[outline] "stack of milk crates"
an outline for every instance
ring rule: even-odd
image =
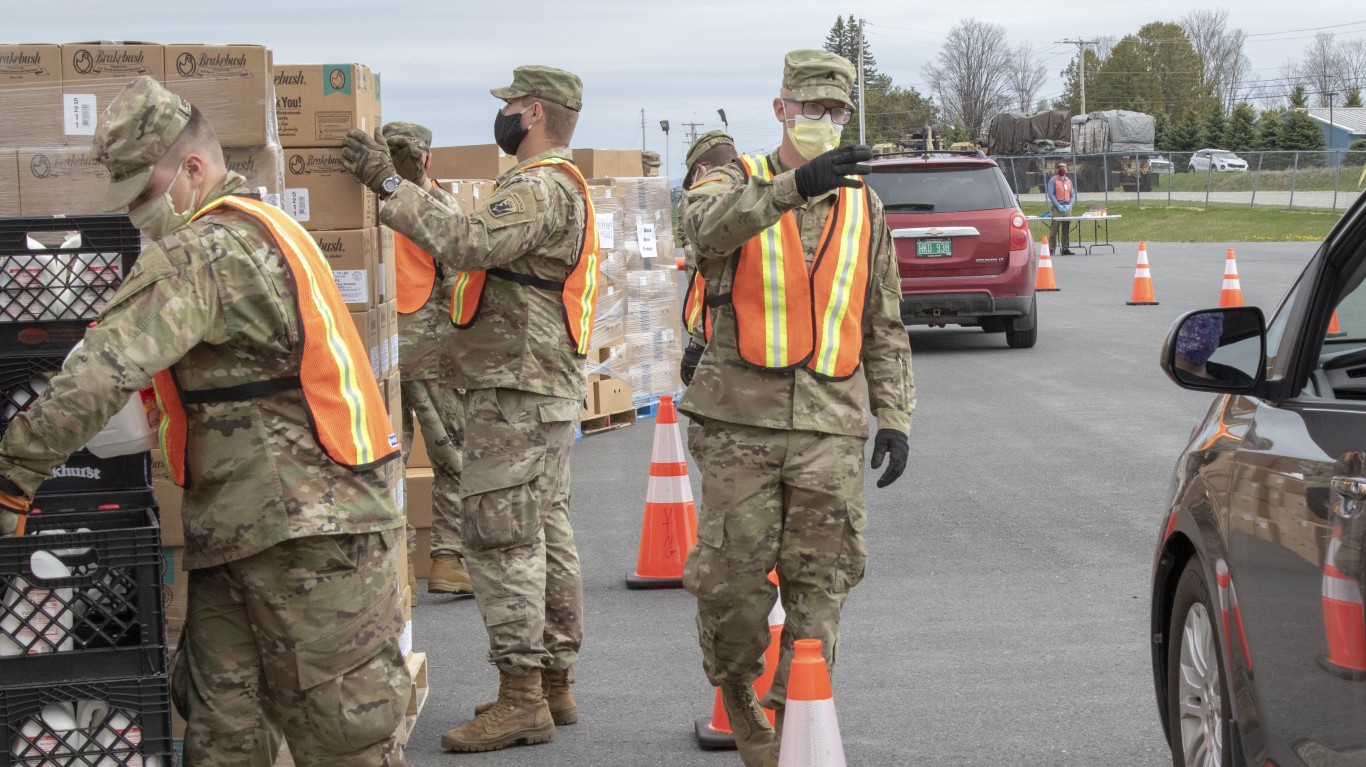
[[[112,767],[128,765],[167,767],[173,765],[162,581],[163,567],[156,507],[150,484],[150,457],[143,443],[141,452],[102,458],[82,448],[39,487],[23,536],[0,538],[0,767]],[[127,275],[140,249],[140,235],[125,215],[0,217],[0,433],[41,394]],[[155,404],[136,393],[120,416],[148,418]]]

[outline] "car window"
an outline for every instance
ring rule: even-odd
[[[1218,152],[1212,152],[1211,155],[1216,157],[1227,158],[1231,158],[1235,157],[1234,153],[1227,151],[1220,151]]]
[[[974,168],[917,168],[913,170],[893,170],[872,173],[864,177],[865,181],[877,194],[889,212],[960,212],[1014,207],[1015,203],[998,169],[987,166]]]
[[[1347,269],[1338,288],[1340,295],[1328,328],[1321,338],[1303,340],[1321,341],[1321,347],[1304,394],[1321,398],[1341,400],[1366,401],[1366,260],[1359,252]]]

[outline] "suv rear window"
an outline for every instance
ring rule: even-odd
[[[997,168],[993,167],[921,167],[878,170],[863,177],[865,181],[877,194],[888,212],[961,212],[1015,207],[1014,198]]]

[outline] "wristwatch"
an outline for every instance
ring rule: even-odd
[[[396,174],[383,180],[381,184],[381,199],[387,199],[395,193],[403,181],[403,177]]]

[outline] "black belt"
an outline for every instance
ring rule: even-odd
[[[201,390],[185,391],[181,393],[182,399],[185,404],[199,405],[226,402],[244,401],[260,397],[283,392],[302,389],[301,377],[297,376],[286,377],[225,387]]]
[[[492,268],[487,270],[488,274],[519,284],[554,292],[561,292],[564,287],[564,282],[558,282],[514,272],[501,268]]]

